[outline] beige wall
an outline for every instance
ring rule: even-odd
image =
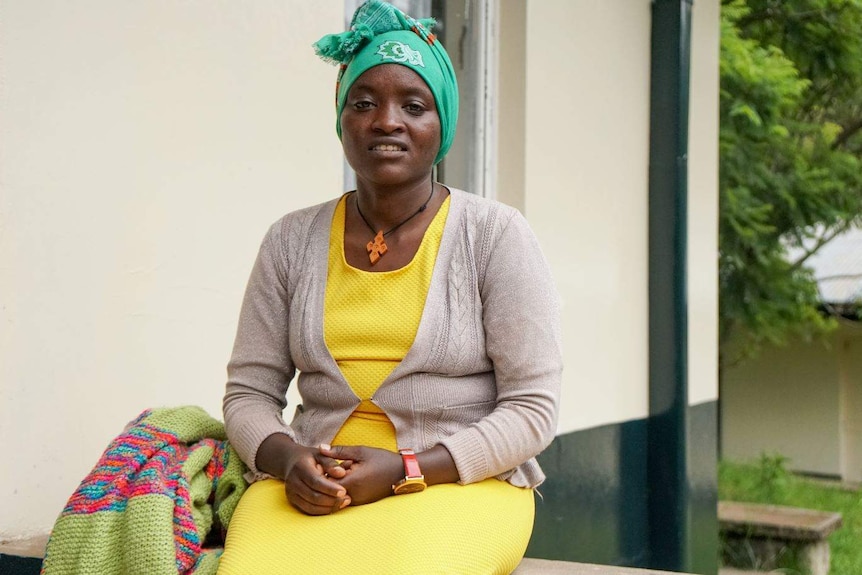
[[[543,0],[526,3],[526,67],[523,192],[520,198],[502,176],[518,167],[518,156],[500,167],[501,198],[524,209],[553,267],[563,300],[565,370],[561,432],[645,417],[648,413],[647,356],[648,352],[647,281],[649,120],[651,1]],[[717,173],[719,1],[697,1],[693,14],[689,205],[689,359],[690,403],[713,401],[717,398]],[[517,78],[506,77],[506,62],[501,62],[501,128],[517,135],[518,120],[512,118],[519,96]],[[521,142],[510,134],[512,145],[505,151],[506,139],[501,142],[501,163]],[[511,34],[503,17],[503,52]],[[519,182],[517,171],[511,181]]]
[[[496,187],[495,192],[496,199],[515,207],[524,213],[525,145],[526,75],[526,43],[527,27],[526,23],[527,3],[523,0],[500,0],[499,21],[499,48],[497,130],[498,137]]]
[[[149,406],[197,403],[219,417],[225,370],[243,289],[261,238],[269,224],[286,211],[341,193],[342,161],[333,128],[332,97],[336,69],[317,60],[309,44],[343,25],[342,3],[259,0],[252,2],[92,0],[3,0],[0,9],[0,122],[3,134],[0,164],[0,439],[5,449],[0,480],[0,539],[48,529],[67,498],[110,440],[135,413]]]
[[[563,408],[559,431],[572,431],[647,415],[647,205],[649,124],[650,0],[629,0],[618,2],[544,0],[527,3],[525,211],[552,265],[563,300],[563,329],[565,362]]]
[[[689,328],[688,347],[689,404],[696,404],[715,400],[718,396],[718,179],[719,82],[720,0],[698,0],[693,4],[692,21],[692,57],[690,100],[688,212],[688,288]]]
[[[789,468],[822,474],[837,475],[841,474],[839,413],[841,397],[838,353],[842,346],[840,335],[826,343],[797,343],[787,347],[766,349],[757,359],[742,363],[725,373],[722,394],[722,456],[734,460],[746,460],[759,457],[761,453],[778,453],[790,458]],[[862,381],[862,371],[856,376]]]

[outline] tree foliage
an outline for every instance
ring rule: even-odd
[[[781,344],[795,336],[809,337],[827,332],[835,323],[821,313],[817,287],[805,260],[828,240],[859,220],[862,213],[862,0],[723,0],[721,25],[720,100],[720,338],[723,364],[754,354],[766,343]],[[733,337],[733,357],[728,357],[727,344]]]

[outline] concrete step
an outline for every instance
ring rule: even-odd
[[[631,568],[579,563],[530,558],[524,558],[512,575],[671,575],[683,575],[685,574]],[[26,539],[7,541],[0,541],[0,565],[5,569],[0,569],[0,573],[6,573],[18,575],[37,575],[40,563],[38,559],[44,556],[47,540],[47,534]],[[722,571],[720,575],[739,575],[743,572],[735,573]]]
[[[0,554],[11,556],[34,558],[40,558],[44,557],[48,538],[48,533],[17,539],[0,539]]]
[[[663,575],[686,575],[679,573],[612,566],[528,558],[524,558],[512,575]]]

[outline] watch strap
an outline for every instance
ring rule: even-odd
[[[421,477],[422,473],[415,452],[411,449],[398,450],[402,458],[405,472],[405,478]]]

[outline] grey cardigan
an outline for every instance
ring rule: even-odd
[[[537,487],[545,478],[535,458],[555,436],[562,369],[558,301],[548,266],[525,219],[515,209],[452,188],[449,211],[417,335],[405,358],[380,385],[371,400],[392,419],[399,447],[421,451],[442,443],[452,455],[463,484],[495,476],[521,487]],[[273,224],[262,243],[242,305],[223,406],[228,438],[255,475],[255,457],[260,444],[272,433],[283,433],[308,447],[329,442],[361,401],[352,391],[325,345],[323,316],[331,222],[337,199],[289,214]],[[289,426],[282,419],[288,385],[297,370],[301,401]]]

